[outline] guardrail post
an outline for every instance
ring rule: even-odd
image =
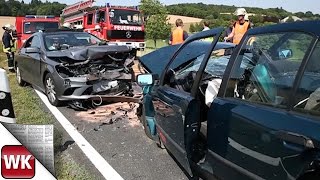
[[[9,83],[9,81],[5,70],[1,68],[0,69],[0,122],[11,123],[16,123],[16,120],[14,112],[13,107],[10,90]]]

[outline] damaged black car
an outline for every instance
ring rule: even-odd
[[[109,44],[86,32],[67,31],[60,30],[52,32],[39,32],[34,34],[28,39],[17,53],[15,60],[16,79],[19,85],[22,86],[29,84],[42,91],[47,95],[48,99],[52,105],[57,106],[63,101],[75,102],[76,105],[85,100],[95,100],[96,105],[102,102],[104,98],[122,96],[132,96],[132,88],[131,83],[134,77],[132,67],[134,63],[134,52],[130,47],[124,46],[119,46],[115,44]]]

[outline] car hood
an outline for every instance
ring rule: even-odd
[[[171,46],[167,46],[147,54],[139,58],[139,60],[142,65],[148,72],[153,74],[157,74],[160,76],[165,67],[169,62],[173,55],[177,50],[180,46],[181,45],[175,45]],[[170,66],[173,69],[186,62],[199,56],[203,54],[209,50],[211,44],[210,42],[202,41],[195,41],[184,47],[176,58]],[[220,43],[219,41],[215,47],[215,50],[234,47],[235,46],[231,43]]]
[[[76,47],[72,47],[68,49],[55,51],[49,51],[46,53],[47,57],[52,58],[64,57],[68,57],[70,59],[79,61],[92,60],[100,59],[104,57],[109,54],[122,53],[131,51],[131,48],[127,46],[117,46],[103,45],[101,46],[88,46]]]

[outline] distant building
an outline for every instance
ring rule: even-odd
[[[291,18],[294,22],[297,21],[304,21],[302,19],[296,16],[289,16],[279,21],[282,23],[284,23],[290,21]]]

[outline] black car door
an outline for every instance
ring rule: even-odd
[[[315,25],[309,22],[285,24],[251,30],[243,39],[237,52],[233,54],[224,77],[218,97],[213,101],[208,114],[208,149],[207,160],[211,165],[213,173],[226,179],[294,179],[300,176],[307,170],[318,155],[316,150],[319,142],[320,123],[317,117],[309,116],[294,112],[292,109],[307,102],[309,94],[304,91],[312,85],[312,81],[300,80],[312,53],[317,37],[313,34]],[[303,92],[298,95],[296,90],[303,83],[305,88],[299,88]],[[297,102],[294,98],[300,98]]]
[[[40,51],[38,52],[33,52],[35,51],[30,52],[29,53],[28,48],[36,48],[40,50],[40,41],[39,36],[35,35],[31,37],[25,42],[25,43],[23,48],[18,52],[17,61],[19,68],[20,69],[22,78],[29,83],[34,85],[37,83],[40,76],[40,67],[38,62],[40,59]]]
[[[155,85],[152,92],[152,99],[154,107],[156,113],[155,118],[156,119],[157,131],[162,141],[166,147],[186,170],[188,173],[192,174],[189,163],[190,153],[190,147],[187,147],[189,143],[186,141],[193,141],[193,137],[197,135],[199,131],[199,126],[197,121],[199,120],[200,110],[199,102],[195,98],[195,89],[197,90],[199,79],[197,71],[204,67],[200,67],[189,74],[184,78],[176,79],[175,73],[180,70],[188,63],[192,63],[196,60],[200,60],[204,61],[208,59],[223,29],[219,28],[213,30],[202,32],[191,37],[178,49],[167,65],[161,76],[159,85]],[[197,57],[195,57],[185,50],[187,46],[191,46],[195,43],[199,43],[199,41],[205,41],[207,37],[215,37],[209,42],[201,42],[204,43],[211,43],[211,45],[207,46],[198,52],[199,53]],[[189,58],[190,61],[181,65],[177,65],[176,62],[181,62],[180,58]]]
[[[40,73],[41,55],[41,43],[39,35],[35,35],[32,40],[31,42],[31,46],[32,48],[36,48],[40,51],[37,53],[29,53],[30,61],[31,59],[30,65],[31,65],[30,69],[31,69],[30,75],[32,80],[32,84],[37,85],[35,86],[40,86],[40,83],[42,83],[41,75]]]
[[[29,53],[26,52],[26,49],[32,46],[31,45],[31,44],[33,37],[29,37],[31,38],[27,39],[23,46],[18,52],[17,56],[15,58],[17,63],[20,70],[21,76],[23,79],[29,83],[31,83],[31,78],[32,58]]]

